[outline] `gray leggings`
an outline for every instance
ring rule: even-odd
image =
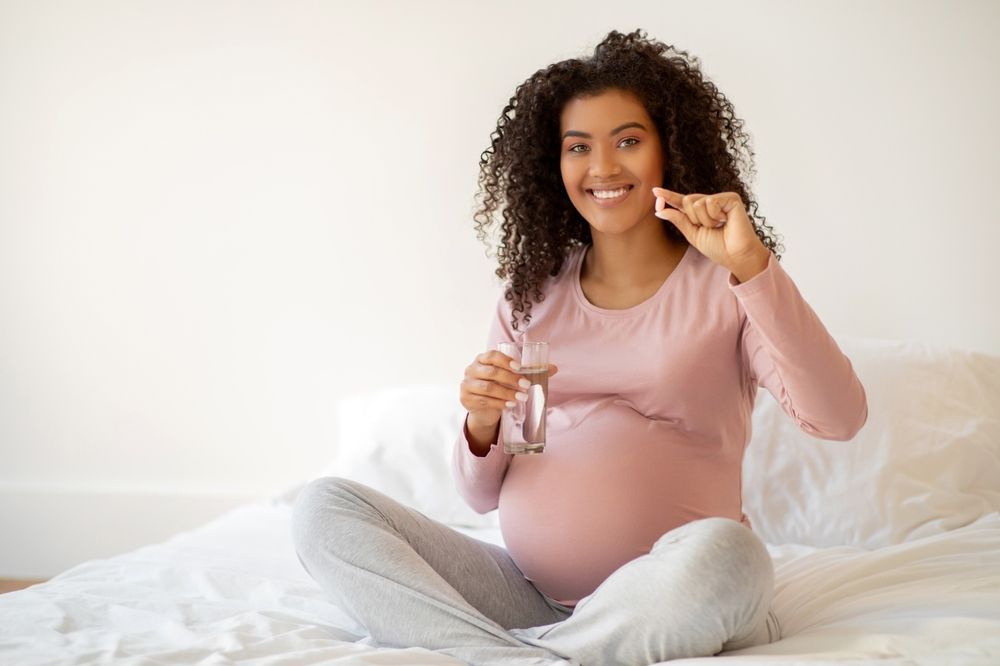
[[[773,642],[779,638],[778,622],[770,609],[774,577],[772,562],[764,543],[747,527],[726,517],[695,520],[661,535],[649,553],[624,564],[571,610],[546,596],[524,577],[504,548],[463,534],[359,482],[334,476],[315,479],[303,488],[293,508],[292,534],[299,561],[331,599],[370,632],[379,647],[422,647],[474,665],[499,664],[646,665],[682,657],[710,656],[725,651]]]

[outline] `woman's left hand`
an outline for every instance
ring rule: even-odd
[[[708,195],[702,194],[681,194],[662,188],[654,187],[656,216],[670,221],[697,250],[716,263],[726,268],[741,282],[745,282],[764,270],[768,264],[770,252],[757,235],[739,195],[733,191]]]

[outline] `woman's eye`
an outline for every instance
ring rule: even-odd
[[[619,142],[619,147],[626,142],[635,142],[633,143],[629,143],[624,147],[630,147],[638,143],[638,139],[632,137],[628,137]],[[588,148],[583,144],[575,144],[569,148],[567,152],[579,153],[584,151],[575,150],[578,148]]]

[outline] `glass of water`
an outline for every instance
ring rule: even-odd
[[[545,432],[548,386],[548,369],[549,347],[548,342],[526,342],[519,344],[512,342],[502,342],[497,345],[497,350],[518,362],[521,367],[516,371],[531,382],[531,386],[523,390],[528,394],[525,402],[517,401],[514,407],[504,409],[501,416],[501,430],[504,443],[504,452],[511,454],[531,454],[543,452],[545,444]]]

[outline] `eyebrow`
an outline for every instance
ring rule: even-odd
[[[612,130],[608,136],[612,136],[625,129],[633,127],[639,128],[645,131],[647,129],[642,124],[633,121],[624,124]],[[573,130],[569,130],[563,135],[563,139],[570,136],[588,138],[593,138],[590,134],[583,132]]]

